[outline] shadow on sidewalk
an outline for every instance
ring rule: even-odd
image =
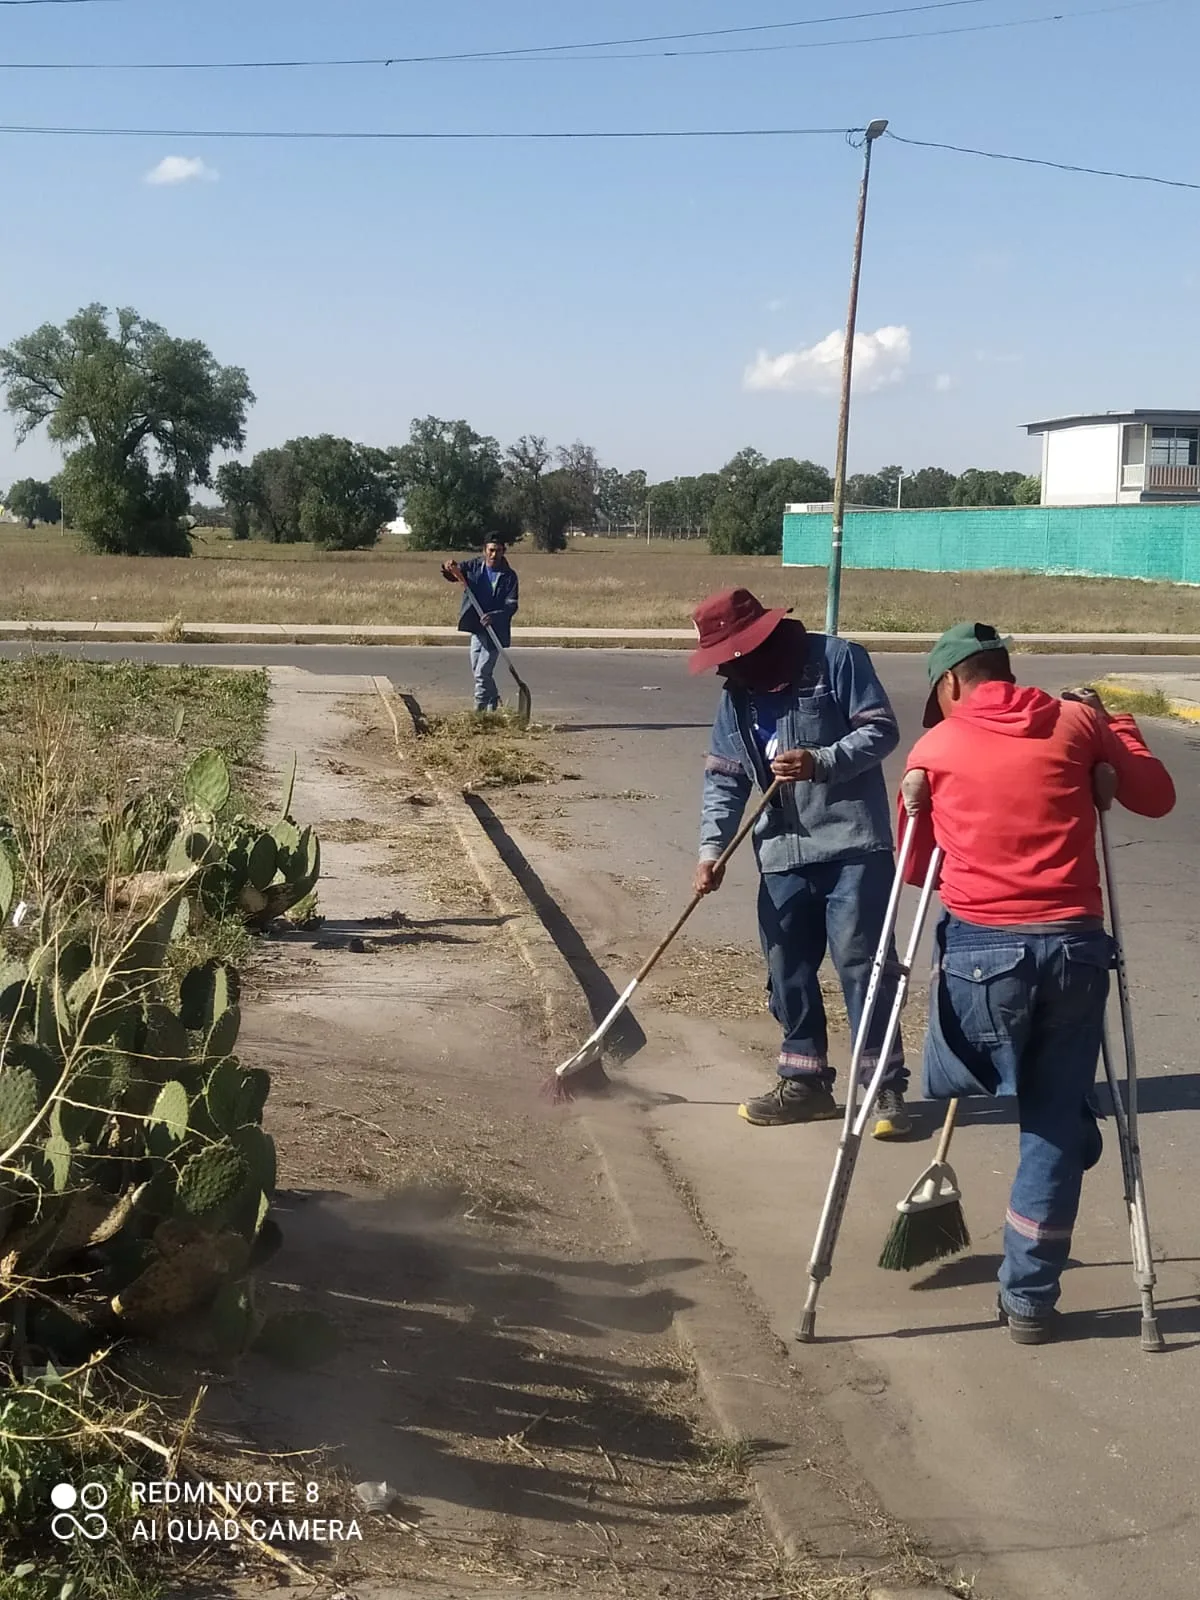
[[[484,799],[476,793],[465,793],[464,798],[575,975],[585,996],[594,1022],[599,1023],[613,1007],[620,993],[590,951],[586,941]],[[606,1053],[617,1062],[626,1062],[643,1049],[647,1042],[645,1032],[630,1012],[626,1011],[614,1025],[606,1040]]]

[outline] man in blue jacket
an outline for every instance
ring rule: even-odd
[[[483,555],[461,563],[452,561],[442,565],[442,574],[449,582],[465,581],[467,588],[477,601],[500,645],[507,650],[511,643],[511,622],[518,610],[519,594],[518,576],[507,561],[507,547],[503,540],[492,537],[485,546]],[[475,686],[474,704],[476,712],[489,712],[499,710],[500,702],[494,674],[498,657],[496,648],[468,594],[463,592],[458,629],[471,635],[470,660]]]
[[[740,1115],[754,1126],[777,1126],[837,1118],[819,971],[828,949],[841,984],[852,1031],[858,1027],[894,879],[891,809],[881,763],[900,743],[896,717],[865,649],[837,638],[810,633],[784,609],[767,610],[749,590],[737,589],[709,597],[693,614],[700,642],[689,663],[694,674],[715,669],[725,681],[706,764],[696,891],[707,895],[721,886],[715,863],[735,835],[753,790],[765,791],[776,776],[788,782],[755,827],[754,842],[761,878],[757,913],[767,963],[770,1007],[784,1034],[775,1089],[740,1106]],[[878,1104],[875,1138],[899,1138],[912,1130],[904,1099],[908,1076],[898,1042]],[[874,1072],[895,990],[895,976],[885,976],[864,1058],[864,1072]]]

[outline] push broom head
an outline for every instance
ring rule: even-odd
[[[554,1105],[570,1104],[579,1094],[602,1094],[611,1086],[603,1065],[602,1046],[599,1041],[589,1041],[577,1053],[566,1061],[546,1079],[542,1087],[542,1093]]]
[[[955,1173],[947,1163],[935,1163],[927,1169],[897,1208],[899,1214],[890,1231],[877,1264],[886,1271],[910,1271],[957,1254],[970,1247],[970,1238],[962,1208],[962,1199]]]

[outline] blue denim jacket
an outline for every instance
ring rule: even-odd
[[[460,563],[460,568],[470,589],[486,614],[498,614],[492,627],[501,645],[507,649],[511,643],[511,622],[518,609],[519,587],[517,573],[506,564],[499,569],[499,575],[494,594],[485,569],[486,563],[480,556]],[[462,593],[458,631],[481,635],[484,630],[479,617],[467,595]]]
[[[786,786],[755,826],[754,841],[760,868],[764,873],[789,871],[817,863],[839,861],[893,848],[891,807],[881,763],[900,743],[896,717],[867,652],[862,647],[831,636],[807,634],[804,672],[777,724],[780,750],[810,748],[816,761],[814,781]],[[716,860],[734,837],[755,786],[764,791],[773,779],[752,731],[750,695],[727,684],[716,715],[705,773],[699,859]]]

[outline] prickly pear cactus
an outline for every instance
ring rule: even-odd
[[[216,817],[230,801],[231,781],[227,763],[218,751],[208,750],[198,755],[188,768],[184,780],[184,793],[189,805],[207,817]]]

